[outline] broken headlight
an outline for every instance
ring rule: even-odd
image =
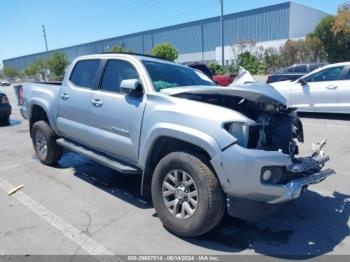
[[[251,124],[247,123],[237,122],[234,122],[230,123],[226,123],[224,126],[224,127],[230,134],[236,138],[239,145],[246,148],[248,144],[249,138],[249,131]]]

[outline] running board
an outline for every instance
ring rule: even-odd
[[[140,170],[134,167],[124,163],[117,159],[106,156],[107,155],[97,153],[90,149],[81,145],[79,145],[73,142],[65,140],[64,138],[61,138],[56,140],[57,144],[61,146],[70,151],[77,153],[95,161],[99,163],[117,171],[124,174],[140,174],[141,172]]]

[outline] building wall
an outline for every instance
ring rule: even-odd
[[[311,8],[298,4],[292,2],[290,10],[290,17],[289,38],[305,37],[309,33],[313,31],[322,18],[328,15],[328,14],[318,10]]]
[[[211,18],[173,26],[117,37],[50,51],[50,54],[56,51],[65,53],[68,59],[71,60],[76,57],[82,55],[105,52],[114,45],[119,45],[131,49],[136,53],[149,53],[152,48],[159,43],[168,42],[172,43],[179,51],[179,57],[178,62],[209,61],[213,61],[217,59],[216,50],[220,45],[220,16]],[[319,11],[303,6],[289,2],[265,7],[237,13],[229,14],[224,16],[224,30],[225,46],[231,46],[241,40],[253,40],[258,42],[262,42],[286,39],[293,37],[305,36],[325,14]],[[21,69],[25,69],[28,64],[32,63],[38,59],[46,57],[46,53],[39,53],[12,59],[4,60],[4,66],[9,66]],[[310,26],[300,26],[300,19],[305,23],[310,23]]]

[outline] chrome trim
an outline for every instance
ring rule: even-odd
[[[293,180],[287,184],[282,186],[283,187],[287,189],[286,193],[281,196],[280,197],[275,199],[268,202],[270,204],[276,204],[289,201],[297,198],[300,197],[300,196],[302,192],[305,187],[312,184],[316,184],[320,182],[329,176],[336,173],[333,169],[328,169],[321,171],[310,176],[294,180]]]

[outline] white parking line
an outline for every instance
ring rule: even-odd
[[[11,196],[15,198],[25,206],[31,210],[42,218],[73,241],[79,246],[90,254],[95,256],[100,255],[106,255],[110,256],[114,254],[88,236],[72,225],[65,221],[65,220],[49,210],[45,207],[31,198],[27,195],[21,191],[20,191]],[[4,179],[0,177],[0,188],[8,192],[15,187]],[[107,257],[100,259],[104,257],[97,257],[97,259],[105,261]]]

